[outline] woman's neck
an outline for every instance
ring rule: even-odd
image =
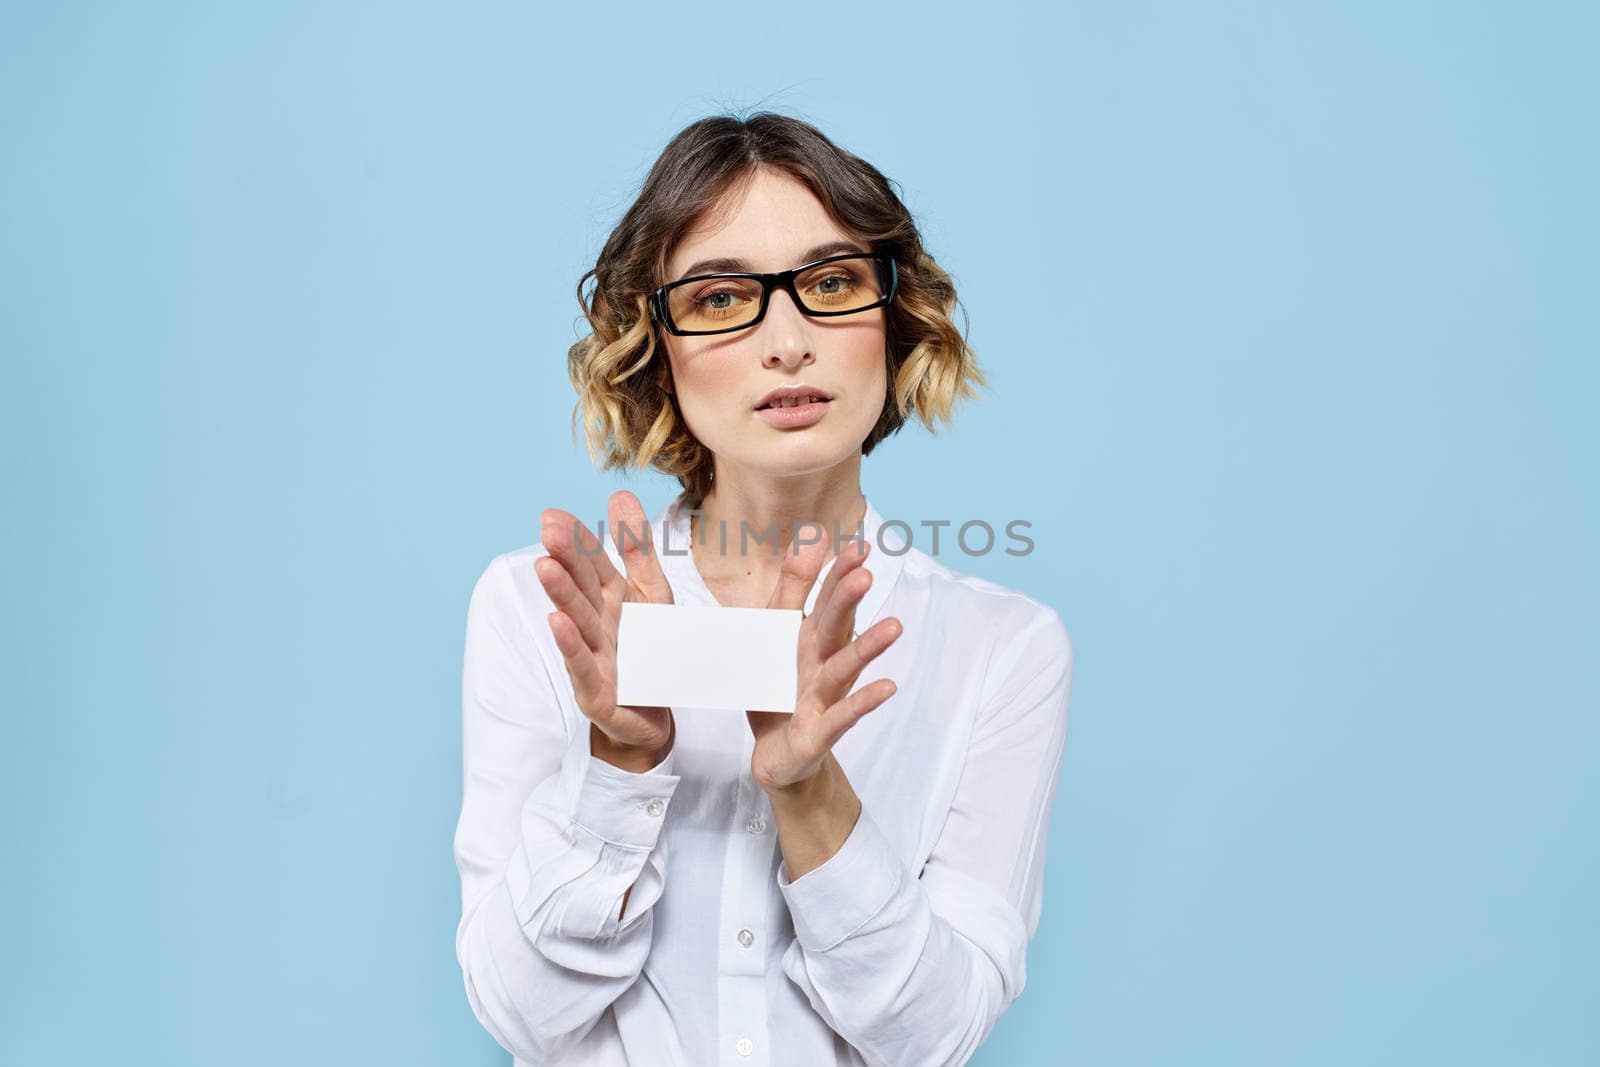
[[[859,455],[854,462],[819,474],[786,479],[730,477],[720,469],[692,520],[691,554],[703,581],[722,605],[764,607],[776,586],[786,552],[792,552],[796,531],[806,544],[819,538],[827,543],[825,560],[834,557],[842,540],[854,536],[865,522],[866,502],[859,483]],[[811,522],[821,527],[804,527]]]

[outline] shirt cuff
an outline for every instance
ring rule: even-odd
[[[786,860],[780,862],[776,880],[789,908],[799,943],[808,951],[824,953],[860,929],[902,891],[907,879],[907,870],[864,806],[849,837],[828,860],[791,883]]]
[[[660,835],[668,805],[682,776],[674,773],[675,746],[660,763],[646,772],[630,772],[617,767],[591,754],[584,763],[573,812],[573,821],[584,830],[605,841],[625,847],[648,850],[654,847]]]

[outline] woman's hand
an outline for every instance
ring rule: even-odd
[[[884,618],[852,641],[856,607],[872,583],[872,574],[863,567],[870,546],[864,541],[852,541],[838,553],[810,614],[804,616],[799,630],[797,699],[794,713],[746,711],[755,739],[751,768],[754,781],[766,791],[786,789],[816,776],[837,740],[862,717],[885,702],[898,688],[890,678],[879,679],[853,693],[849,693],[863,669],[899,637],[904,627],[896,617]],[[825,537],[796,555],[786,550],[782,572],[768,607],[801,609],[822,567],[827,543]]]
[[[668,753],[676,729],[670,708],[657,706],[626,706],[617,704],[616,640],[623,602],[673,603],[673,594],[655,551],[652,528],[636,495],[621,489],[608,498],[608,522],[614,542],[623,559],[626,575],[619,573],[593,533],[571,514],[555,507],[541,511],[541,540],[548,554],[533,563],[540,582],[558,609],[546,618],[563,656],[578,706],[591,721],[591,753],[628,770],[647,770]]]

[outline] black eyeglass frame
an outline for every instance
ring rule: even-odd
[[[648,304],[651,316],[671,334],[679,336],[707,336],[752,328],[764,319],[774,288],[781,287],[786,290],[802,313],[814,317],[830,317],[858,314],[891,303],[897,290],[898,278],[897,264],[892,256],[879,253],[844,253],[825,258],[784,271],[772,273],[719,273],[693,276],[668,283],[649,294]],[[672,321],[667,295],[670,290],[681,286],[721,278],[752,279],[762,284],[761,301],[756,315],[752,320],[735,326],[706,331],[681,329]],[[794,282],[798,275],[822,265],[839,260],[864,258],[874,259],[878,272],[880,287],[885,290],[883,297],[874,303],[842,311],[814,311],[807,307],[797,291]]]

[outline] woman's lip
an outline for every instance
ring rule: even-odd
[[[822,419],[826,414],[830,401],[818,400],[809,403],[790,407],[769,407],[757,409],[756,413],[771,425],[781,428],[798,428],[812,425]]]
[[[800,388],[787,395],[775,390],[774,394],[757,406],[756,411],[768,406],[775,406],[786,400],[805,399],[809,398],[824,401],[832,400],[831,395],[814,389],[808,390]]]

